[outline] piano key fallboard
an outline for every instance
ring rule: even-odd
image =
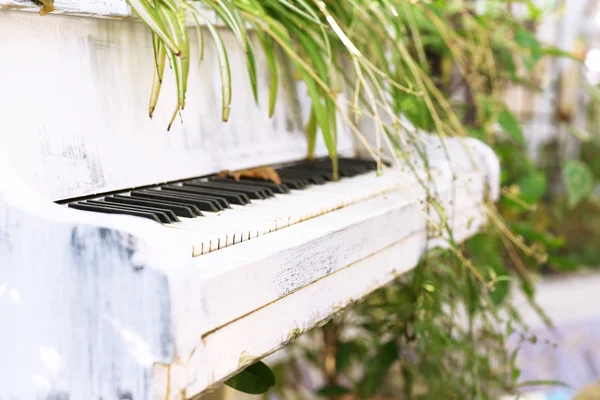
[[[279,184],[257,178],[223,178],[218,175],[190,179],[68,202],[68,207],[77,210],[110,214],[121,214],[150,219],[171,229],[172,233],[192,243],[193,255],[196,256],[249,240],[391,190],[397,185],[393,180],[382,176],[377,178],[377,165],[376,161],[354,158],[341,158],[339,162],[340,180],[334,182],[331,162],[327,159],[298,162],[275,168],[281,180]]]

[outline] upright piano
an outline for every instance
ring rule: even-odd
[[[0,247],[0,399],[139,400],[192,399],[261,358],[281,348],[352,303],[415,267],[425,250],[448,243],[426,196],[434,196],[446,211],[446,220],[459,242],[476,233],[486,221],[486,203],[498,198],[499,164],[491,149],[476,140],[427,138],[420,145],[428,153],[428,169],[414,160],[415,172],[403,164],[377,166],[339,120],[340,181],[333,182],[324,144],[319,142],[316,161],[307,162],[303,122],[307,121],[307,97],[303,87],[291,78],[282,79],[276,114],[270,119],[265,107],[269,78],[263,55],[257,53],[261,106],[255,105],[245,69],[244,55],[231,35],[222,32],[231,60],[234,93],[230,122],[220,120],[220,81],[215,48],[207,41],[203,64],[192,63],[187,106],[179,123],[169,132],[165,131],[176,98],[173,82],[166,81],[153,121],[146,115],[153,70],[151,37],[145,26],[133,20],[124,0],[56,0],[57,15],[38,16],[39,6],[25,0],[0,0]],[[217,176],[218,172],[266,165],[274,167],[282,178],[281,185],[249,178],[238,181]],[[367,139],[372,133],[367,121],[361,127]]]

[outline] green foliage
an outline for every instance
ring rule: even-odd
[[[509,111],[505,108],[498,116],[498,122],[505,132],[514,140],[519,144],[524,144],[525,140],[521,127],[516,117]]]
[[[241,372],[226,381],[225,384],[240,391],[251,394],[261,394],[265,393],[275,385],[275,376],[271,369],[262,362],[259,361],[246,368]]]
[[[594,189],[595,183],[593,172],[590,169],[586,164],[578,160],[568,160],[564,167],[564,178],[567,194],[568,203],[571,208],[574,207],[589,196]]]
[[[560,50],[540,44],[528,26],[539,21],[545,12],[529,0],[521,0],[529,9],[528,20],[517,19],[509,12],[511,1],[494,1],[481,13],[470,0],[434,0],[427,2],[403,0],[153,0],[127,0],[155,34],[157,75],[166,52],[173,66],[178,90],[176,113],[185,106],[186,72],[189,44],[175,23],[191,13],[198,24],[205,23],[217,47],[222,84],[223,119],[227,121],[232,94],[229,60],[218,30],[208,22],[207,9],[215,12],[245,50],[248,73],[257,103],[257,65],[246,25],[254,26],[270,71],[269,116],[274,112],[282,66],[293,67],[293,75],[304,82],[312,103],[309,121],[305,121],[309,152],[312,157],[318,133],[322,135],[336,168],[337,118],[341,118],[359,136],[355,123],[360,117],[372,119],[379,142],[391,143],[392,153],[410,165],[409,145],[420,142],[420,131],[406,128],[404,116],[417,128],[447,136],[473,136],[492,146],[502,162],[502,198],[497,210],[490,207],[490,227],[460,247],[450,238],[447,251],[432,251],[410,275],[375,293],[351,311],[356,320],[347,317],[330,323],[356,332],[356,337],[333,340],[334,349],[303,348],[306,359],[323,372],[324,384],[314,392],[323,397],[434,399],[492,399],[521,388],[515,350],[506,344],[510,335],[527,331],[511,301],[515,287],[521,287],[533,306],[533,274],[544,268],[569,271],[583,265],[600,264],[600,205],[592,193],[600,168],[594,152],[586,161],[569,161],[560,166],[563,179],[556,179],[556,172],[536,167],[527,155],[523,130],[503,98],[508,84],[539,90],[534,71],[543,57],[571,57]],[[240,390],[260,394],[275,384],[273,376],[265,365],[257,363],[226,383]],[[279,392],[287,383],[294,390],[298,382],[286,382],[287,370],[298,370],[292,361],[276,368]],[[570,127],[571,131],[592,144],[599,133]],[[344,88],[348,91],[353,119],[336,95]],[[151,113],[161,88],[158,83],[151,94]],[[587,87],[591,97],[600,99],[598,88]],[[452,236],[444,224],[431,229]],[[443,218],[444,212],[432,198],[431,203]],[[566,191],[557,190],[562,180]],[[371,149],[376,158],[381,149]],[[505,133],[498,136],[497,125]]]
[[[373,396],[377,392],[385,378],[393,363],[396,362],[398,354],[398,347],[395,339],[382,344],[378,349],[376,354],[371,358],[368,359],[365,365],[365,371],[363,376],[357,386],[357,390],[360,396],[364,398],[368,398]]]
[[[343,386],[335,385],[327,385],[317,390],[316,393],[318,396],[327,397],[331,397],[342,396],[348,394],[352,392],[350,389]]]

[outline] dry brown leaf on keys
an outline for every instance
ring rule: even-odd
[[[42,7],[39,12],[42,16],[47,14],[55,10],[54,1],[55,0],[39,0],[40,3],[42,3]]]
[[[242,177],[247,178],[260,179],[273,182],[277,184],[281,184],[281,180],[276,170],[270,167],[259,167],[255,168],[235,171],[231,171],[227,170],[220,172],[218,176],[221,178],[231,177],[238,182]]]

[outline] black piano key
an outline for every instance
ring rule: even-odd
[[[213,197],[201,195],[190,193],[159,189],[157,188],[150,188],[149,191],[154,191],[166,194],[186,197],[186,198],[209,202],[213,206],[216,211],[222,211],[226,208],[221,205],[221,200]]]
[[[327,181],[333,180],[333,174],[326,171],[298,165],[293,167],[287,167],[277,171],[281,174],[290,174],[290,176],[294,175],[298,177],[310,178],[313,177],[319,177]]]
[[[350,158],[346,158],[344,157],[339,159],[341,163],[342,162],[348,164],[363,165],[370,169],[371,170],[376,170],[377,168],[377,161],[376,161],[372,159]],[[389,167],[392,165],[390,162],[383,160],[382,161],[383,164]]]
[[[227,204],[227,208],[231,208],[229,203],[240,205],[246,205],[250,203],[250,199],[242,193],[237,194],[229,192],[216,190],[212,189],[207,189],[194,186],[188,185],[184,182],[182,186],[174,185],[168,185],[161,187],[164,189],[170,189],[170,190],[187,192],[205,196],[218,198],[222,200]]]
[[[299,190],[305,189],[309,184],[308,182],[302,179],[282,178],[281,179],[282,183],[289,187],[289,188]]]
[[[291,170],[285,169],[287,170],[278,171],[280,177],[284,178],[288,177],[289,178],[296,178],[305,179],[309,181],[310,183],[320,185],[324,184],[328,181],[323,177],[324,174],[320,174],[317,172],[307,172],[301,171]]]
[[[274,197],[275,194],[273,190],[267,187],[248,184],[242,182],[236,181],[232,181],[234,182],[215,182],[213,183],[229,185],[232,187],[236,188],[240,188],[240,187],[259,191],[265,198]]]
[[[271,189],[275,193],[282,194],[286,194],[290,193],[290,189],[287,185],[283,184],[278,184],[260,179],[248,178],[241,178],[237,181],[233,178],[229,178],[211,177],[210,180],[217,182],[237,182],[248,185],[253,186],[265,187]]]
[[[160,211],[144,209],[129,207],[131,206],[109,203],[99,201],[90,200],[83,202],[78,203],[83,204],[101,207],[106,207],[123,210],[124,211],[130,210],[134,211],[138,211],[152,213],[156,215],[161,223],[168,224],[173,222],[169,216],[164,213]]]
[[[162,200],[175,201],[179,203],[189,203],[194,205],[200,210],[205,211],[216,212],[220,210],[215,206],[214,201],[207,200],[203,200],[172,192],[168,192],[156,190],[139,190],[137,191],[132,191],[130,195],[137,197],[141,197]]]
[[[74,209],[86,211],[96,212],[110,214],[121,214],[134,216],[153,220],[159,223],[161,222],[157,215],[155,213],[121,209],[99,206],[90,205],[81,203],[72,203],[67,206]]]
[[[354,176],[376,170],[377,168],[377,162],[373,160],[368,160],[345,158],[339,158],[339,170],[341,175],[348,176]],[[314,168],[326,169],[328,171],[332,170],[331,162],[328,160],[322,160],[314,162],[308,162],[302,165],[312,166]],[[389,166],[389,163],[385,164]]]
[[[222,182],[204,181],[211,184],[220,185],[224,185],[236,189],[242,188],[248,190],[254,191],[261,194],[265,198],[273,197],[274,193],[271,189],[266,187],[246,184],[238,181],[226,182]]]
[[[212,194],[208,194],[204,193],[196,192],[189,190],[181,190],[181,186],[174,185],[174,187],[161,186],[161,191],[172,192],[177,194],[190,195],[200,199],[203,199],[213,201],[220,211],[231,208],[230,204],[226,198]]]
[[[144,206],[127,204],[106,202],[106,201],[89,200],[84,203],[90,204],[120,208],[150,212],[156,213],[162,223],[169,223],[180,222],[176,215],[170,210],[162,208]]]
[[[237,190],[243,189],[246,194],[250,197],[247,193],[258,193],[264,198],[273,197],[274,195],[273,191],[268,188],[255,186],[246,184],[236,181],[226,181],[222,182],[208,181],[202,180],[200,181],[194,181],[193,183],[209,184],[213,188],[219,190],[228,189],[233,188]]]
[[[201,181],[193,181],[184,183],[187,185],[209,189],[213,189],[220,190],[237,193],[243,193],[247,195],[250,199],[265,199],[266,195],[262,191],[256,188],[243,187],[242,185],[238,185],[235,183],[231,183],[233,184],[219,182]]]
[[[173,205],[186,207],[188,209],[194,214],[194,217],[200,217],[204,216],[200,209],[195,205],[191,203],[177,200],[166,200],[160,199],[146,198],[131,196],[123,196],[126,197],[136,199],[140,199],[144,201],[147,201],[161,205]]]
[[[193,218],[201,215],[200,211],[197,213],[190,207],[178,204],[158,201],[159,200],[146,200],[139,198],[135,198],[130,196],[116,195],[103,198],[106,202],[110,202],[122,204],[130,204],[144,206],[164,208],[171,210],[176,216],[181,217]]]
[[[131,198],[141,199],[147,201],[162,203],[169,204],[180,205],[189,208],[195,215],[195,217],[200,217],[204,215],[197,206],[191,202],[187,201],[177,198],[161,198],[160,199],[150,196],[145,195],[147,194],[141,193],[136,194],[132,192],[130,194]]]

